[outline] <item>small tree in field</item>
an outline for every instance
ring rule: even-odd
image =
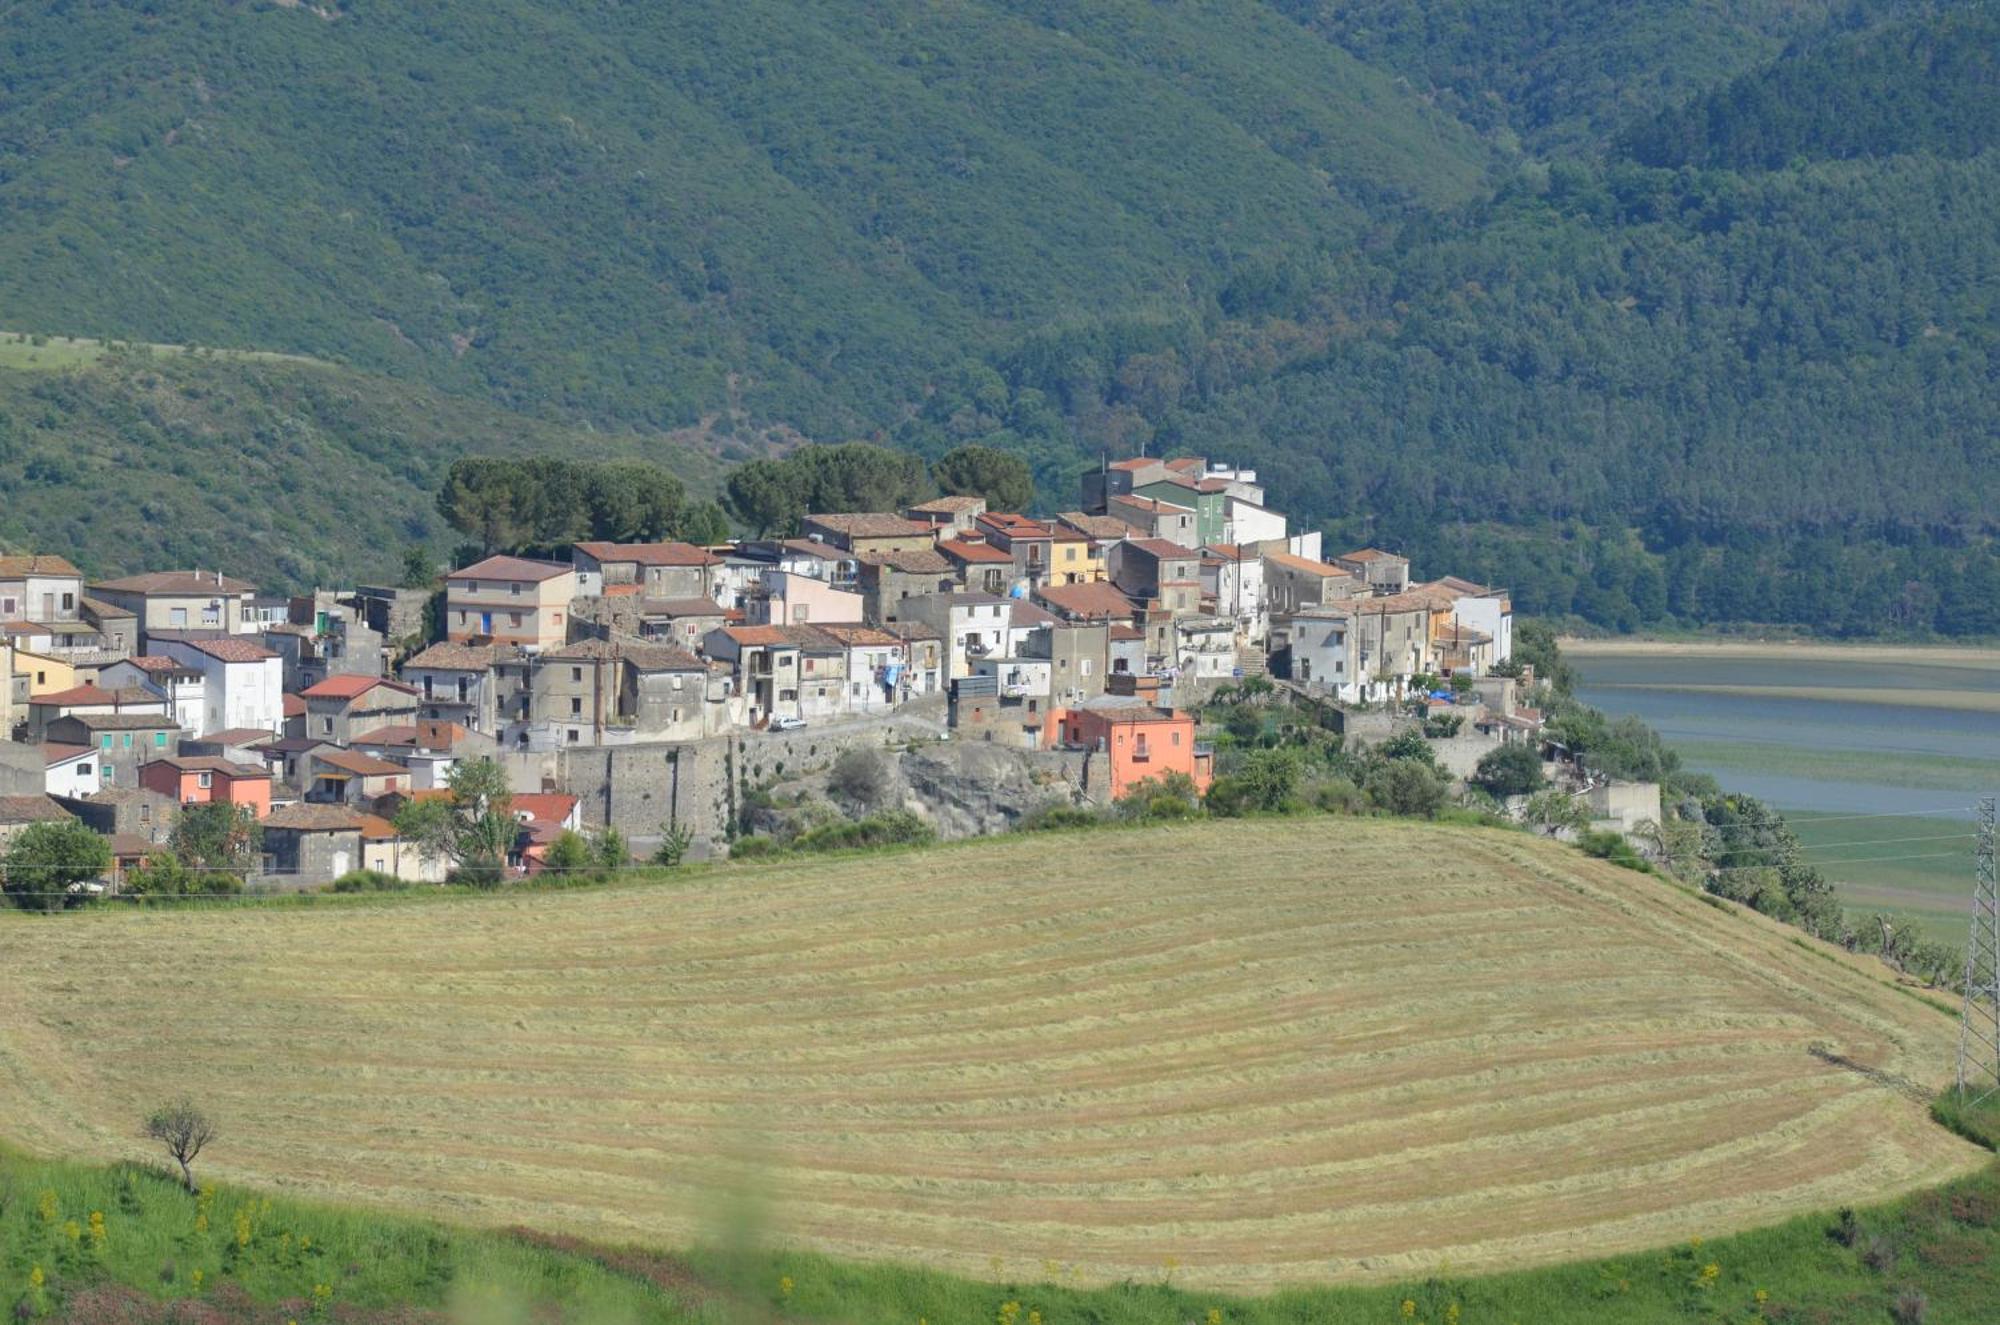
[[[60,821],[33,823],[16,835],[0,862],[0,886],[17,906],[27,910],[56,911],[80,904],[88,898],[76,888],[101,876],[111,866],[111,854],[107,840],[72,818]]]
[[[197,1194],[198,1187],[191,1170],[192,1162],[206,1146],[216,1139],[218,1131],[214,1121],[185,1098],[157,1110],[145,1120],[144,1135],[161,1143],[179,1166],[184,1186],[189,1194]]]

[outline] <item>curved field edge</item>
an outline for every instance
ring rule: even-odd
[[[1204,825],[1140,833],[1009,838],[938,850],[713,871],[685,884],[374,906],[0,918],[16,1011],[0,1023],[0,1109],[10,1138],[44,1151],[113,1159],[138,1154],[130,1120],[163,1094],[191,1092],[225,1117],[234,1137],[212,1157],[216,1174],[320,1197],[663,1246],[702,1241],[718,1208],[746,1207],[766,1238],[824,1254],[1023,1280],[1054,1263],[1083,1284],[1160,1278],[1219,1291],[1496,1269],[1637,1250],[1913,1190],[1970,1171],[1980,1153],[1927,1121],[1920,1098],[1950,1067],[1951,1019],[1782,928],[1520,834],[1421,825],[1328,820]]]

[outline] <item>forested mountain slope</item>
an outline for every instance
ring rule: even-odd
[[[1522,608],[1610,624],[1786,622],[1841,632],[2000,633],[1995,555],[2000,173],[1992,6],[1893,0],[1668,0],[1642,7],[1588,0],[1530,8],[1479,0],[956,0],[697,0],[668,6],[352,0],[316,8],[262,4],[18,6],[0,31],[0,327],[297,351],[426,391],[432,418],[452,400],[605,432],[795,428],[818,441],[872,437],[928,455],[980,440],[1030,457],[1047,507],[1070,501],[1077,472],[1108,454],[1195,448],[1258,465],[1293,518],[1513,585]],[[249,474],[268,461],[262,430],[218,425],[183,461]],[[69,542],[58,484],[0,528],[0,538]],[[435,454],[507,450],[547,423],[439,434]],[[162,552],[167,533],[125,546],[110,529],[114,561]],[[131,446],[139,470],[166,454]]]
[[[1161,7],[1142,0],[858,4],[824,0],[680,0],[670,5],[545,4],[532,0],[353,1],[322,10],[261,4],[17,6],[0,42],[0,325],[84,334],[300,350],[545,410],[661,425],[687,424],[736,400],[827,435],[863,428],[917,395],[941,355],[1064,318],[1187,307],[1247,258],[1350,240],[1381,200],[1450,204],[1473,196],[1487,157],[1474,135],[1334,47],[1311,40],[1252,0]]]

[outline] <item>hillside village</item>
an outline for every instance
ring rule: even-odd
[[[922,744],[976,747],[983,761],[965,771],[1006,823],[1028,807],[1007,800],[1008,758],[1047,796],[1107,805],[1141,782],[1176,773],[1204,791],[1216,774],[1196,713],[1215,690],[1255,678],[1327,714],[1351,738],[1376,741],[1412,725],[1434,737],[1440,763],[1459,778],[1505,742],[1539,743],[1541,715],[1526,704],[1534,679],[1513,663],[1513,614],[1506,590],[1449,576],[1414,583],[1406,558],[1369,547],[1327,555],[1318,533],[1294,533],[1254,472],[1196,458],[1110,462],[1084,477],[1077,508],[1046,519],[990,509],[978,497],[946,496],[901,510],[809,514],[794,537],[722,544],[577,542],[564,560],[495,554],[449,571],[440,590],[370,586],[278,596],[227,570],[166,570],[91,582],[59,552],[0,557],[0,677],[0,842],[31,822],[74,819],[110,839],[110,887],[161,848],[183,806],[218,801],[246,807],[262,826],[260,883],[309,888],[364,869],[412,881],[444,880],[449,865],[396,828],[405,806],[446,797],[453,767],[487,757],[505,769],[519,832],[506,853],[510,871],[532,875],[564,832],[613,826],[636,846],[676,833],[699,855],[727,851],[746,791],[760,780],[830,762],[842,749]],[[1594,816],[1619,828],[1658,814],[1657,791],[1585,784]]]

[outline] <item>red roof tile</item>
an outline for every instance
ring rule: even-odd
[[[415,688],[399,682],[358,674],[344,674],[329,677],[302,692],[304,698],[355,699],[376,688],[385,686],[412,696],[419,694]]]

